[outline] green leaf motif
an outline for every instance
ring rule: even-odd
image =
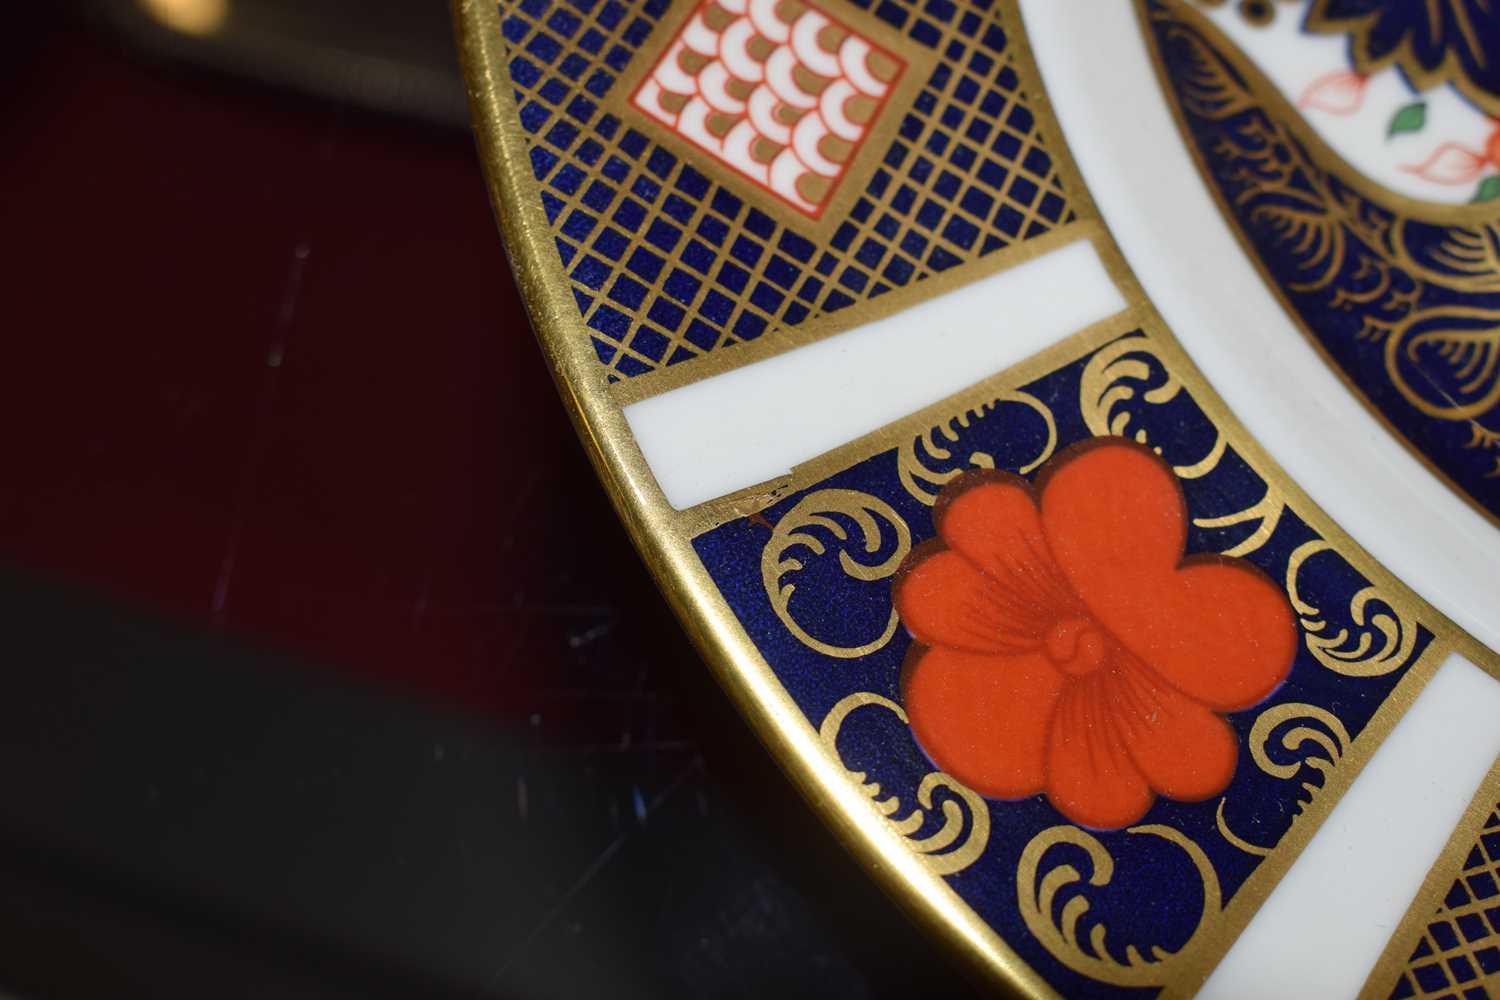
[[[1472,202],[1477,203],[1486,202],[1500,198],[1500,174],[1491,174],[1480,182]]]
[[[1406,105],[1397,111],[1391,120],[1388,129],[1388,138],[1398,134],[1418,131],[1425,125],[1426,102],[1417,101]]]

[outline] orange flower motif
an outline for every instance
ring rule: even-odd
[[[1220,714],[1250,707],[1268,697],[1289,674],[1298,636],[1287,598],[1269,578],[1244,560],[1215,556],[1183,557],[1188,518],[1174,472],[1152,451],[1121,438],[1098,438],[1055,456],[1033,485],[1016,475],[990,471],[969,472],[948,484],[936,501],[933,519],[940,537],[911,552],[893,582],[895,606],[915,640],[902,676],[903,699],[916,739],[938,767],[988,798],[1016,799],[1042,793],[1072,822],[1098,830],[1124,827],[1143,816],[1157,796],[1200,802],[1222,791],[1235,773],[1237,737]]]
[[[1401,169],[1434,183],[1451,185],[1467,183],[1476,179],[1491,166],[1500,168],[1500,123],[1497,123],[1488,139],[1484,150],[1474,150],[1455,142],[1444,142],[1431,152],[1425,160],[1417,164],[1401,165]]]
[[[1315,109],[1342,116],[1353,115],[1363,103],[1368,78],[1357,72],[1341,70],[1323,75],[1312,82],[1300,95],[1297,102],[1299,107]]]

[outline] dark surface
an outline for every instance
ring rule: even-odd
[[[922,941],[888,954],[876,949],[910,932],[737,737],[663,751],[632,727],[639,748],[547,739],[540,726],[463,720],[348,687],[322,673],[88,600],[23,574],[0,574],[9,649],[25,652],[29,670],[13,672],[0,714],[9,749],[0,759],[3,788],[0,941],[11,984],[51,994],[86,995],[102,989],[185,996],[258,994],[268,987],[402,995],[446,991],[515,996],[799,995],[798,983],[828,979],[830,996],[864,996],[925,975]],[[718,770],[716,761],[752,760],[736,777]],[[711,705],[715,726],[737,728]]]
[[[45,5],[33,5],[0,32],[0,72],[11,98],[0,125],[0,213],[6,238],[0,320],[8,344],[0,485],[0,640],[8,689],[0,703],[0,985],[34,996],[378,995],[663,996],[888,995],[966,991],[934,947],[879,894],[777,772],[685,642],[614,518],[564,418],[514,295],[469,139],[141,62]]]
[[[468,128],[469,113],[451,27],[441,4],[428,0],[224,0],[224,22],[208,34],[189,35],[172,30],[153,17],[147,4],[211,4],[219,0],[74,0],[94,25],[127,38],[132,48],[162,59],[218,74],[244,77],[265,86],[464,129]]]

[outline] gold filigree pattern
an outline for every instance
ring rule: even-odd
[[[1500,451],[1500,435],[1476,422],[1494,415],[1500,403],[1500,308],[1473,298],[1500,293],[1500,214],[1479,206],[1457,221],[1358,181],[1363,190],[1342,178],[1356,173],[1317,141],[1300,138],[1298,118],[1256,69],[1222,52],[1204,36],[1215,31],[1193,13],[1163,6],[1150,13],[1171,44],[1183,46],[1182,72],[1173,78],[1185,113],[1219,128],[1210,150],[1230,211],[1266,233],[1284,254],[1294,274],[1285,279],[1286,288],[1297,294],[1320,293],[1331,311],[1358,311],[1359,338],[1383,344],[1384,372],[1401,399],[1429,418],[1471,425],[1469,447]]]
[[[1417,627],[1398,613],[1391,599],[1377,586],[1369,585],[1356,592],[1352,598],[1343,624],[1334,623],[1299,593],[1298,580],[1304,566],[1321,553],[1333,552],[1332,546],[1324,540],[1312,540],[1298,547],[1289,558],[1286,574],[1286,589],[1294,609],[1299,615],[1308,650],[1321,665],[1335,672],[1349,676],[1368,677],[1384,675],[1399,668],[1408,661],[1417,640]]]
[[[892,576],[912,547],[910,530],[903,518],[882,499],[855,490],[827,489],[808,494],[778,521],[762,553],[761,572],[766,594],[778,618],[799,641],[823,654],[844,659],[859,658],[884,647],[895,634],[899,620],[894,608],[881,635],[857,646],[840,646],[815,638],[794,618],[790,605],[797,586],[785,577],[806,567],[802,559],[789,553],[798,546],[819,557],[828,553],[824,534],[844,543],[851,540],[845,523],[850,522],[858,529],[865,554],[872,557],[880,553],[885,534],[877,519],[886,523],[896,539],[892,553],[874,565],[855,560],[847,547],[839,550],[839,564],[850,578],[871,582]]]
[[[928,459],[939,464],[954,462],[954,446],[962,444],[963,434],[973,422],[984,418],[1006,404],[1020,405],[1036,413],[1045,422],[1046,438],[1038,454],[1017,470],[1021,475],[1033,471],[1051,456],[1057,444],[1057,426],[1050,408],[1030,394],[1018,391],[1006,391],[987,402],[967,408],[955,416],[928,429],[900,445],[897,457],[899,474],[902,484],[913,497],[931,507],[941,487],[970,468],[995,469],[995,457],[986,451],[973,451],[966,458],[959,458],[952,468],[935,469],[928,465]]]
[[[1143,418],[1144,407],[1170,404],[1184,388],[1163,362],[1148,338],[1127,338],[1115,342],[1096,353],[1084,370],[1080,386],[1080,409],[1091,434],[1126,436],[1162,454],[1162,444],[1152,442]],[[1264,497],[1249,508],[1221,516],[1193,518],[1193,525],[1203,528],[1223,528],[1255,523],[1255,530],[1222,553],[1230,557],[1242,557],[1259,549],[1273,534],[1286,507],[1278,492],[1268,485]],[[1218,432],[1212,445],[1201,456],[1172,465],[1177,477],[1186,480],[1202,479],[1219,467],[1227,448],[1227,438]]]
[[[1268,483],[1266,492],[1262,499],[1255,504],[1241,511],[1218,517],[1194,518],[1194,525],[1205,528],[1223,528],[1249,523],[1258,523],[1256,530],[1235,545],[1225,550],[1222,554],[1232,557],[1244,556],[1259,549],[1273,534],[1286,508],[1285,502],[1276,495]]]
[[[1202,912],[1189,940],[1176,952],[1152,945],[1148,959],[1133,945],[1125,946],[1123,962],[1108,949],[1106,925],[1096,921],[1088,930],[1087,943],[1080,942],[1080,922],[1091,906],[1084,894],[1073,895],[1058,907],[1059,893],[1085,878],[1073,864],[1062,863],[1041,873],[1049,851],[1061,844],[1083,849],[1091,864],[1088,886],[1106,887],[1114,876],[1115,860],[1095,836],[1069,824],[1049,828],[1036,835],[1023,850],[1016,875],[1020,911],[1028,929],[1059,961],[1075,971],[1109,984],[1131,987],[1161,986],[1170,981],[1181,963],[1222,908],[1222,894],[1217,874],[1201,847],[1185,835],[1168,826],[1153,824],[1128,828],[1127,834],[1156,836],[1182,849],[1191,861],[1202,882]]]
[[[1297,799],[1292,821],[1295,825],[1327,781],[1333,769],[1343,757],[1351,742],[1346,727],[1334,714],[1318,706],[1302,703],[1284,703],[1272,707],[1259,715],[1253,724],[1248,742],[1253,760],[1263,772],[1281,780],[1294,780],[1306,766],[1321,775],[1319,782],[1303,781],[1302,790],[1307,795]],[[1231,829],[1225,816],[1226,799],[1221,799],[1216,812],[1216,822],[1222,836],[1240,850],[1259,856],[1268,856],[1277,845],[1262,846],[1245,839]],[[1290,753],[1293,759],[1285,761],[1275,759],[1271,754],[1274,738],[1280,733],[1279,748]]]
[[[1185,388],[1159,355],[1151,339],[1131,337],[1113,342],[1096,353],[1087,364],[1080,383],[1080,411],[1090,433],[1096,436],[1114,435],[1129,438],[1162,454],[1161,444],[1150,441],[1139,410],[1142,405],[1158,406],[1173,401]],[[1216,468],[1227,447],[1227,442],[1221,431],[1207,452],[1193,461],[1172,465],[1178,478],[1191,480],[1203,477]]]
[[[903,726],[908,725],[907,715],[899,704],[878,694],[859,692],[845,697],[833,707],[820,726],[819,735],[822,742],[842,764],[878,812],[937,875],[949,875],[964,870],[983,854],[990,835],[989,809],[983,798],[945,773],[933,771],[924,777],[916,789],[917,806],[900,819],[892,818],[902,811],[901,799],[894,795],[882,798],[882,789],[878,782],[868,781],[866,772],[849,768],[838,748],[838,737],[847,717],[860,707],[873,706],[886,709],[897,717]],[[918,836],[935,808],[941,810],[943,825],[935,832],[923,838]],[[935,796],[938,789],[945,789],[951,794],[938,801]]]
[[[1474,307],[1445,306],[1416,310],[1389,327],[1385,343],[1385,361],[1388,374],[1404,398],[1427,416],[1454,421],[1472,421],[1489,413],[1500,401],[1500,310]],[[1429,381],[1422,376],[1422,366],[1434,361],[1449,364],[1455,377],[1460,379],[1458,399],[1446,395],[1433,399]]]

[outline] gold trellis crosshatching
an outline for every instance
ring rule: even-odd
[[[1406,1000],[1413,997],[1473,1000],[1500,997],[1500,764],[1498,760],[1481,786],[1390,941],[1360,995],[1363,1000]]]
[[[1486,996],[1494,996],[1500,985],[1500,875],[1500,804],[1496,807],[1470,852],[1461,875],[1454,881],[1440,908],[1432,917],[1397,984],[1393,996],[1422,996],[1467,995],[1477,987],[1484,988]]]
[[[942,274],[946,286],[973,278],[965,265],[1074,221],[1075,212],[1016,64],[1009,22],[995,6],[820,0],[817,6],[774,6],[781,24],[823,24],[807,54],[851,51],[838,69],[863,65],[888,92],[879,106],[851,97],[838,110],[865,131],[854,148],[823,138],[808,153],[838,167],[836,177],[802,178],[802,196],[823,201],[814,219],[632,102],[695,17],[712,6],[714,23],[728,29],[733,10],[721,3],[599,0],[510,0],[500,6],[501,38],[533,179],[581,321],[577,336],[586,337],[613,379],[638,376],[779,330],[814,337],[826,316]],[[802,85],[824,97],[843,77],[823,85],[802,73]],[[709,64],[678,55],[678,68],[707,73]],[[756,47],[766,75],[779,48]],[[726,75],[725,96],[748,104],[756,91],[737,98]],[[711,124],[730,135],[735,122],[716,118]],[[865,43],[872,53],[859,64],[853,57]]]

